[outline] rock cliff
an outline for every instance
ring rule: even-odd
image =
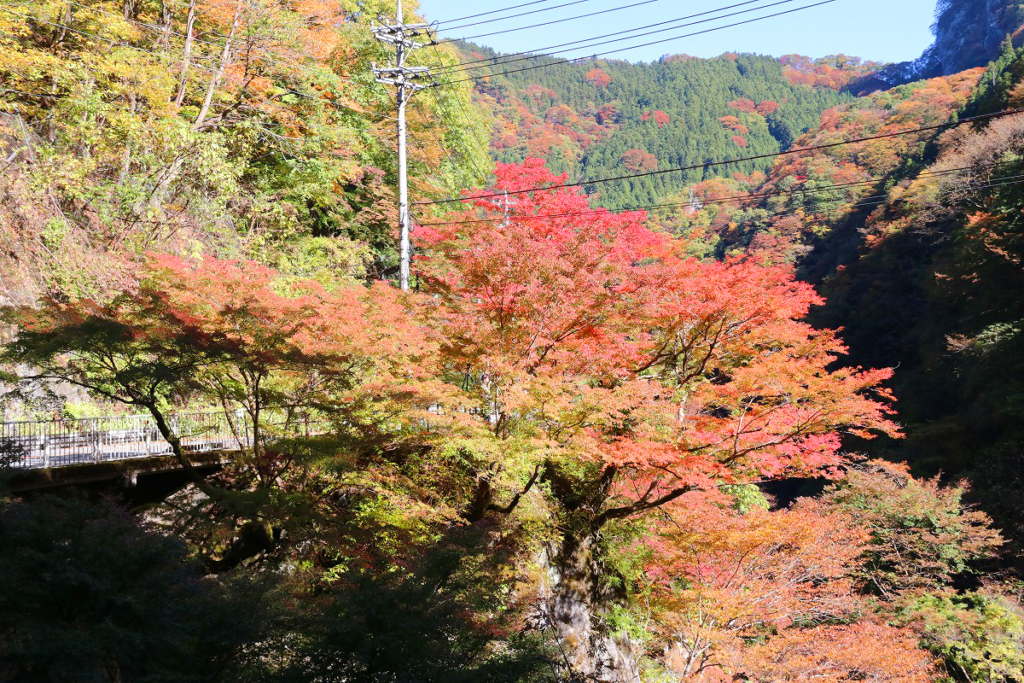
[[[1021,45],[1024,20],[1024,3],[1007,0],[939,0],[933,29],[935,36],[935,43],[917,60],[890,65],[876,74],[877,78],[890,86],[921,79],[958,73],[967,69],[985,65],[997,55],[1001,43],[1007,35],[1013,36],[1015,44]]]

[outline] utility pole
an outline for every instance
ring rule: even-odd
[[[406,65],[406,59],[411,52],[428,44],[417,42],[417,38],[425,36],[432,41],[429,24],[407,24],[403,22],[402,0],[398,0],[394,24],[383,20],[381,26],[373,26],[372,31],[376,39],[395,46],[396,54],[394,65],[380,68],[373,64],[373,71],[378,82],[395,87],[397,94],[399,190],[400,249],[400,281],[403,292],[410,290],[411,257],[412,253],[408,185],[406,108],[409,101],[416,92],[431,86],[418,81],[430,75],[430,67],[411,67]]]

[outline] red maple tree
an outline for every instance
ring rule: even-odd
[[[834,475],[842,462],[840,434],[897,434],[885,403],[891,396],[878,385],[891,375],[889,370],[831,369],[844,349],[832,331],[816,330],[802,321],[819,299],[809,286],[795,281],[789,269],[758,266],[748,261],[702,262],[680,255],[678,245],[647,227],[644,213],[616,213],[592,208],[586,195],[549,171],[539,159],[519,165],[498,165],[494,189],[466,196],[466,211],[419,233],[426,254],[419,262],[448,368],[464,377],[469,395],[491,419],[493,465],[480,475],[478,509],[509,513],[542,481],[551,505],[570,516],[554,559],[564,580],[554,587],[556,604],[591,605],[594,574],[585,567],[597,532],[610,523],[674,503],[689,493],[767,477]],[[495,503],[495,472],[520,471],[522,489]],[[594,647],[583,644],[572,654],[574,665],[592,671]],[[579,614],[552,614],[556,629],[569,639]]]
[[[585,76],[587,82],[599,88],[607,87],[612,81],[611,77],[602,69],[595,67],[587,72]]]

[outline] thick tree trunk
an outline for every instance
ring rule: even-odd
[[[604,569],[594,553],[594,538],[583,539],[567,538],[545,550],[541,561],[547,571],[541,594],[539,620],[553,631],[558,641],[562,666],[573,683],[641,683],[638,669],[636,645],[626,637],[611,632],[606,617],[618,597],[607,582],[603,581]]]

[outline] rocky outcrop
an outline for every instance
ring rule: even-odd
[[[935,43],[917,60],[890,65],[873,76],[889,87],[921,79],[954,74],[972,68],[985,65],[997,56],[1003,39],[1009,34],[1019,46],[1024,38],[1024,3],[1013,0],[939,0],[934,27]]]

